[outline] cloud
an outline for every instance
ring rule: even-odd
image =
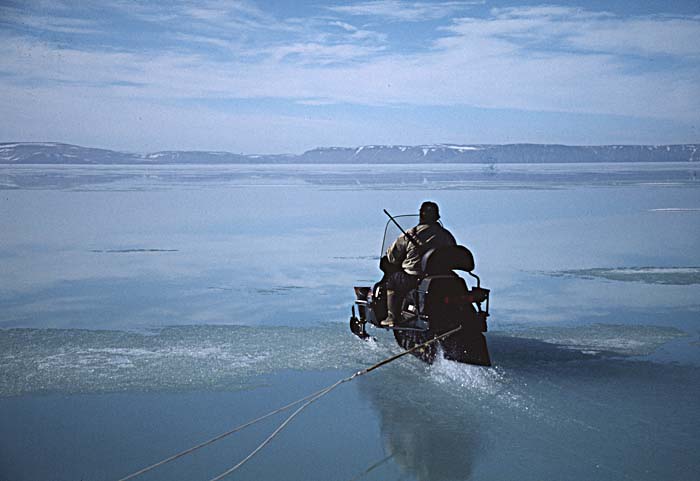
[[[67,139],[82,145],[125,150],[151,152],[165,149],[234,151],[248,153],[270,153],[301,152],[330,134],[338,144],[351,127],[335,120],[272,112],[261,109],[257,112],[225,111],[196,104],[183,106],[177,102],[165,103],[159,100],[117,94],[117,88],[110,89],[111,95],[105,95],[103,89],[65,85],[60,87],[27,89],[20,87],[4,87],[0,92],[0,110],[14,114],[0,117],[0,130],[3,136],[22,140],[39,138],[59,141]]]
[[[465,95],[463,101],[475,105],[536,110],[627,115],[642,117],[698,119],[700,89],[697,82],[700,72],[700,44],[689,39],[700,38],[700,22],[694,18],[674,19],[659,16],[624,18],[605,13],[560,7],[494,9],[490,18],[461,18],[441,30],[447,34],[435,42],[435,53],[428,59],[437,65],[453,65],[452,72],[463,71],[461,82],[463,94],[471,87],[480,89],[477,95]],[[482,75],[489,79],[489,84],[480,84],[473,75]]]
[[[17,132],[11,122],[19,118],[29,131],[51,117],[52,108],[65,119],[93,119],[85,125],[101,125],[108,130],[109,119],[120,126],[140,112],[151,113],[156,125],[188,132],[185,119],[196,119],[198,136],[224,122],[244,129],[246,121],[264,131],[264,113],[282,130],[309,138],[290,124],[309,125],[310,119],[282,115],[271,107],[270,101],[312,108],[331,104],[402,108],[408,106],[460,106],[540,112],[584,113],[693,122],[700,121],[700,32],[700,18],[659,16],[629,17],[571,7],[547,6],[493,9],[484,17],[453,17],[471,4],[462,2],[411,2],[373,1],[344,6],[321,8],[325,15],[281,19],[248,2],[213,2],[199,3],[180,2],[165,10],[146,3],[114,3],[109,6],[124,15],[120,24],[134,25],[169,17],[167,28],[143,28],[139,45],[106,43],[104,34],[92,43],[84,41],[93,25],[85,20],[85,12],[64,10],[53,24],[42,14],[16,13],[26,25],[71,26],[82,29],[79,42],[59,44],[20,28],[0,31],[0,90],[4,112],[10,112],[0,133]],[[393,12],[393,19],[411,22],[427,18],[440,19],[439,25],[424,44],[413,49],[393,49],[393,24],[360,24],[360,16],[388,17]],[[225,107],[208,109],[201,106],[261,98],[265,106],[255,118],[225,112]],[[135,134],[112,128],[141,146],[148,141]],[[108,38],[120,38],[126,33],[115,26]],[[67,132],[69,125],[51,121],[56,131]],[[98,121],[91,109],[105,108]],[[304,132],[321,132],[320,122]],[[225,133],[213,145],[224,148]],[[183,145],[176,134],[167,138]],[[208,110],[216,123],[206,121]]]
[[[538,6],[524,6],[501,8],[492,8],[491,13],[494,17],[505,18],[546,18],[551,20],[592,19],[596,19],[614,17],[612,13],[601,11],[596,12],[585,9],[581,7],[573,7],[553,5],[540,5]]]
[[[95,34],[101,31],[99,22],[91,20],[61,15],[60,11],[56,11],[51,15],[39,14],[27,15],[19,8],[7,6],[0,6],[0,22],[31,29],[49,32],[76,34]]]
[[[175,10],[181,18],[189,22],[195,21],[221,28],[230,28],[255,30],[284,27],[277,19],[272,15],[268,14],[253,4],[245,1],[208,0],[203,2],[189,2],[176,6]]]
[[[348,34],[347,38],[349,38],[358,41],[370,40],[383,45],[387,40],[387,35],[376,31],[363,29],[358,28],[348,23],[339,21],[331,21],[327,24],[331,27],[338,27]]]
[[[250,2],[239,0],[216,0],[194,1],[181,0],[170,2],[165,6],[149,1],[141,1],[115,0],[110,3],[110,8],[137,19],[146,22],[159,23],[165,20],[173,21],[177,23],[191,23],[209,24],[219,26],[227,26],[248,27],[254,29],[266,28],[277,25],[276,18]]]
[[[292,61],[297,65],[305,65],[309,64],[318,65],[322,65],[343,63],[352,60],[365,58],[373,55],[383,50],[383,47],[360,46],[353,44],[341,44],[329,45],[317,43],[298,43],[280,46],[268,50],[273,61]]]
[[[480,4],[484,2],[462,2],[458,1],[436,2],[409,2],[394,0],[374,0],[356,3],[350,5],[338,5],[325,7],[331,11],[352,16],[375,17],[403,22],[417,22],[435,20],[451,16],[476,4]]]
[[[602,51],[622,54],[687,56],[700,57],[700,20],[694,19],[655,17],[624,20],[610,20],[587,26],[586,30],[572,36],[569,43],[574,47],[587,50]]]
[[[638,17],[620,17],[607,12],[593,12],[578,8],[551,6],[542,7],[517,7],[492,10],[493,18],[488,24],[492,35],[512,36],[525,35],[548,42],[555,41],[552,45],[567,47],[576,50],[602,52],[614,54],[694,56],[700,56],[700,17],[674,17],[661,15]]]
[[[191,46],[196,46],[203,45],[227,50],[240,51],[243,47],[240,42],[226,39],[219,38],[215,36],[199,35],[184,33],[175,33],[171,35],[175,39]]]

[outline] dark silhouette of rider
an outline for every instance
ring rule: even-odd
[[[388,315],[386,319],[380,322],[382,326],[391,327],[401,323],[401,308],[404,297],[412,290],[416,288],[422,275],[421,262],[423,254],[433,248],[451,245],[457,245],[454,236],[438,222],[440,217],[438,205],[433,202],[427,201],[422,203],[419,213],[419,223],[404,234],[402,233],[388,249],[386,255],[389,262],[399,270],[389,276],[387,280],[387,301]]]

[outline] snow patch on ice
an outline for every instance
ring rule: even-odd
[[[461,152],[471,151],[475,151],[484,150],[481,148],[473,146],[451,145],[444,145],[444,147],[449,149],[454,150]]]
[[[700,267],[691,266],[689,267],[638,267],[596,268],[560,271],[551,273],[551,275],[558,276],[578,277],[585,279],[605,279],[614,281],[641,282],[649,284],[676,285],[687,285],[700,284]]]
[[[515,337],[533,339],[555,345],[563,349],[572,350],[591,355],[606,354],[611,354],[627,356],[642,356],[650,354],[663,344],[672,340],[685,337],[685,333],[677,329],[669,327],[594,324],[585,326],[569,327],[550,326],[533,328],[509,333]]]
[[[254,376],[282,369],[310,370],[337,369],[357,369],[386,357],[386,346],[379,348],[376,343],[362,342],[335,326],[327,328],[254,328],[235,326],[185,326],[168,328],[146,334],[132,332],[44,329],[24,329],[0,330],[0,397],[40,392],[111,392],[129,390],[143,390],[238,389]]]
[[[696,212],[700,211],[700,208],[658,208],[654,209],[650,209],[649,212]]]

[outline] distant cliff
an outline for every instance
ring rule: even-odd
[[[348,164],[479,163],[491,164],[500,163],[573,163],[596,162],[694,162],[700,160],[700,144],[664,145],[636,145],[574,146],[541,144],[473,145],[458,145],[446,144],[415,146],[395,146],[373,145],[353,148],[339,147],[316,148],[299,155],[248,155],[225,152],[199,151],[167,151],[143,154],[123,152],[58,143],[0,143],[0,164],[233,164],[268,163]]]

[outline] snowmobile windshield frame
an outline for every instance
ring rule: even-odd
[[[384,256],[391,245],[402,233],[395,223],[391,220],[388,220],[384,230],[384,235],[380,254],[380,258]],[[404,215],[392,216],[400,226],[406,231],[418,224],[420,219],[418,214],[408,214]],[[441,221],[438,222],[442,225]]]

